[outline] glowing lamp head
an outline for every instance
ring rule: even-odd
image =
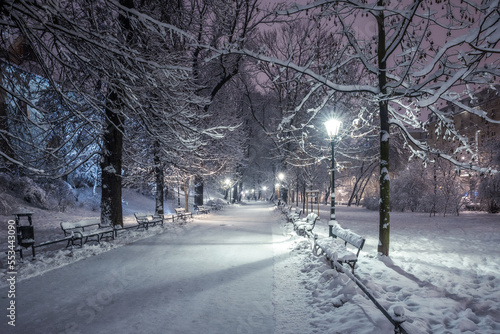
[[[334,119],[330,119],[324,123],[327,131],[328,136],[331,138],[333,138],[338,135],[342,122],[338,120]]]

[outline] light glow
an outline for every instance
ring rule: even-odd
[[[334,119],[330,119],[324,123],[329,137],[332,138],[338,135],[342,122],[338,120]]]

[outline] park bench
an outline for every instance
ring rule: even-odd
[[[341,264],[346,263],[352,268],[352,272],[354,275],[354,269],[360,252],[364,245],[366,239],[349,230],[343,228],[338,224],[331,225],[333,237],[330,237],[318,239],[316,234],[313,249],[314,254],[318,256],[324,254],[332,264],[335,260]],[[354,251],[347,248],[347,244],[351,245]]]
[[[280,207],[281,212],[286,216],[290,213],[292,209],[292,205],[288,205],[285,203],[283,203]]]
[[[211,200],[207,202],[207,205],[209,205],[211,209],[215,211],[222,210],[224,205],[224,202],[220,200],[217,200],[217,202]]]
[[[301,209],[298,207],[296,207],[294,211],[290,210],[287,214],[287,221],[291,223],[293,223],[299,220],[300,218],[301,212],[302,214],[302,209]]]
[[[208,214],[210,212],[210,208],[209,207],[201,206],[194,206],[194,210],[197,211],[198,214],[203,213]]]
[[[312,233],[312,232],[319,217],[317,214],[310,212],[305,218],[299,219],[293,222],[294,226],[294,230],[300,235],[304,235]]]
[[[138,229],[141,228],[145,228],[143,229],[148,230],[149,226],[155,226],[158,224],[163,226],[164,219],[163,215],[157,214],[144,213],[140,213],[136,212],[134,215],[138,224]]]
[[[67,248],[70,244],[74,245],[75,241],[80,241],[81,248],[90,238],[97,238],[94,240],[99,243],[102,238],[111,236],[114,240],[115,232],[113,226],[101,225],[100,221],[94,220],[83,220],[76,222],[61,222],[60,225],[65,235],[68,239]]]
[[[185,221],[186,220],[188,216],[192,217],[192,213],[190,212],[186,212],[186,209],[184,208],[175,208],[176,216],[177,219],[181,219]]]

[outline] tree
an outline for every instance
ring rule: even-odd
[[[122,145],[124,140],[129,141],[128,132],[134,126],[133,122],[140,122],[147,133],[158,140],[167,155],[181,156],[186,153],[191,154],[206,143],[205,138],[222,138],[227,127],[218,122],[217,126],[205,127],[196,111],[196,105],[205,105],[205,100],[194,94],[190,86],[190,67],[182,65],[185,59],[164,46],[172,44],[173,36],[165,32],[165,28],[174,30],[176,37],[184,35],[179,30],[135,10],[133,1],[91,3],[83,0],[58,5],[51,3],[43,4],[21,1],[7,1],[1,3],[2,24],[9,28],[12,36],[21,36],[28,41],[37,62],[38,72],[42,74],[60,100],[67,102],[69,114],[82,123],[93,127],[95,131],[89,133],[89,138],[102,144],[102,222],[110,224],[121,224]],[[56,173],[56,167],[49,171],[38,169],[15,159],[3,150],[2,155],[22,167],[35,173],[55,177],[66,175],[78,167],[73,165],[65,167],[67,161],[62,160]],[[42,140],[35,148],[51,153]],[[81,164],[89,161],[73,150],[73,157],[78,156]],[[19,93],[15,93],[21,101],[30,101]],[[10,129],[7,136],[14,135]],[[7,88],[2,80],[2,89]],[[62,123],[54,119],[54,124]],[[99,115],[93,118],[89,115]]]
[[[291,54],[284,59],[268,54],[257,47],[252,50],[235,49],[229,46],[223,49],[210,48],[219,55],[240,54],[296,71],[309,79],[312,87],[324,87],[324,102],[335,93],[368,94],[378,106],[377,118],[379,122],[380,154],[380,200],[379,252],[388,256],[390,228],[389,143],[391,125],[401,132],[415,154],[425,160],[438,155],[456,165],[474,169],[480,172],[489,172],[486,168],[478,165],[473,151],[463,136],[449,126],[449,117],[434,106],[434,102],[445,101],[459,105],[456,92],[462,90],[468,84],[488,84],[493,82],[498,70],[498,66],[485,63],[491,53],[497,53],[498,34],[493,34],[498,28],[498,11],[493,1],[487,1],[481,5],[467,2],[456,5],[444,2],[437,3],[421,0],[412,2],[364,1],[359,2],[326,0],[303,5],[295,5],[277,12],[279,21],[308,18],[314,21],[318,30],[327,28],[342,39],[336,52],[340,56],[323,67],[314,62],[303,64],[295,62]],[[462,150],[470,153],[471,160],[466,163],[456,160],[453,156],[418,141],[410,133],[409,128],[425,129],[425,125],[420,119],[421,111],[426,109],[438,116],[446,130],[446,134],[455,137],[459,143],[457,150]],[[352,65],[360,79],[356,84],[349,84],[339,81],[347,65]],[[373,21],[377,29],[360,36],[360,28]],[[483,117],[486,121],[494,122],[480,111],[461,106]],[[443,35],[447,35],[444,41],[440,40]],[[470,14],[476,12],[475,17]]]

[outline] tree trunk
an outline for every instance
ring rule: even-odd
[[[328,205],[328,199],[330,195],[331,191],[331,185],[329,185],[325,193],[324,200],[324,204],[327,205]]]
[[[124,129],[123,125],[124,117],[121,113],[123,106],[116,87],[112,89],[107,98],[107,104],[105,110],[105,127],[103,137],[103,146],[101,166],[101,182],[102,186],[101,205],[101,222],[106,225],[118,225],[123,226],[122,197],[122,178],[121,174],[122,166],[123,133]],[[126,33],[126,41],[129,42],[131,38],[131,28],[130,19],[121,15],[119,17],[120,24]],[[133,0],[120,0],[120,3],[128,8],[133,8]]]
[[[186,179],[184,186],[185,200],[185,211],[188,212],[189,212],[189,179]]]
[[[305,215],[306,209],[306,185],[304,181],[303,185],[302,194],[302,211]]]
[[[160,145],[158,141],[155,142],[154,157],[154,162],[155,182],[156,186],[155,197],[156,201],[155,202],[155,214],[164,214],[164,174],[163,165],[160,158]]]
[[[7,157],[12,158],[14,157],[13,151],[10,145],[9,136],[9,130],[8,113],[7,94],[4,89],[0,89],[0,151],[2,154],[1,156],[0,171],[5,171],[11,173],[13,165]],[[0,66],[0,86],[3,86],[3,70],[4,66]]]
[[[386,45],[385,26],[384,22],[385,18],[383,11],[379,11],[377,18],[378,32],[378,62],[379,66],[378,83],[380,91],[379,99],[380,117],[380,195],[379,218],[379,237],[378,252],[385,256],[389,256],[390,226],[390,189],[389,166],[389,121],[386,83],[387,85],[386,68]],[[384,7],[384,0],[378,0],[378,6]]]
[[[361,167],[360,176],[356,178],[356,179],[350,198],[349,198],[347,206],[351,206],[352,203],[358,191],[358,185],[363,182],[362,181],[364,174],[363,169],[364,171],[364,166],[365,162],[363,160]]]
[[[238,199],[238,187],[236,182],[233,187],[233,196],[232,203],[236,202]]]
[[[106,108],[106,127],[103,136],[103,148],[101,166],[102,171],[101,176],[102,191],[101,200],[101,223],[107,225],[119,225],[123,226],[122,203],[122,179],[121,175],[122,163],[123,133],[123,117],[114,111],[118,97],[117,92],[111,92],[108,98],[109,105]]]
[[[376,168],[376,164],[374,164],[373,167],[370,172],[365,179],[364,183],[362,186],[360,191],[358,191],[356,202],[356,205],[359,206],[366,187],[370,179],[374,169]]]
[[[197,175],[195,176],[194,185],[194,204],[197,205],[203,205],[203,196],[204,188],[203,179],[201,176]]]
[[[299,202],[299,183],[297,178],[296,189],[296,205],[298,208]]]

